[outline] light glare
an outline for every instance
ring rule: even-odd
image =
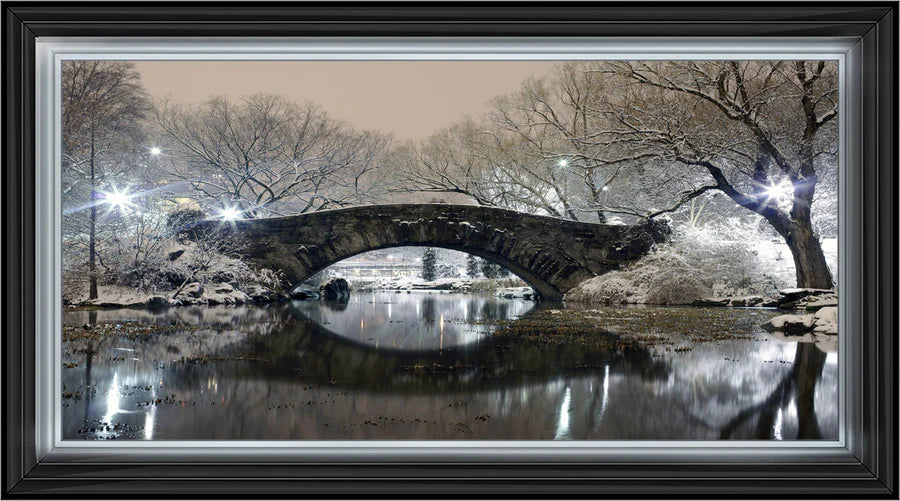
[[[153,147],[150,149],[150,153],[155,156],[157,156],[161,154],[161,149],[157,147]]]
[[[568,160],[564,159],[562,159],[558,161],[558,166],[561,167],[567,167],[568,163]]]
[[[220,212],[222,219],[226,221],[233,221],[241,218],[242,212],[235,208],[226,208]]]
[[[131,196],[127,192],[127,190],[119,191],[115,188],[110,192],[104,192],[103,197],[106,203],[115,208],[121,208],[125,207],[129,205]]]

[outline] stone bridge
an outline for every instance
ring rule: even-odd
[[[335,263],[363,252],[398,246],[424,246],[445,248],[474,254],[503,266],[521,278],[547,299],[561,299],[565,293],[584,280],[607,272],[646,254],[654,243],[664,241],[669,231],[664,223],[652,221],[634,226],[585,223],[529,214],[500,208],[438,204],[403,204],[364,206],[307,213],[293,216],[224,222],[207,220],[199,223],[202,227],[215,228],[237,237],[241,243],[241,252],[252,264],[282,271],[286,280],[294,284]]]

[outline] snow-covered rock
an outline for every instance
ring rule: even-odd
[[[188,284],[183,288],[179,294],[179,296],[182,296],[190,298],[199,298],[203,297],[204,289],[203,285],[198,282],[193,282]]]
[[[509,299],[523,299],[528,300],[537,299],[534,290],[530,287],[509,287],[507,288],[500,288],[494,292],[494,296]]]
[[[245,291],[249,301],[258,304],[260,304],[282,300],[282,295],[265,287],[258,285],[249,286]]]
[[[828,294],[824,294],[813,297],[807,300],[805,308],[808,311],[816,311],[826,307],[838,307],[838,298],[836,294],[830,293]]]
[[[814,323],[814,316],[810,314],[808,315],[783,315],[774,317],[762,325],[762,328],[768,331],[781,331],[790,334],[803,334],[812,330]]]
[[[823,307],[813,314],[785,315],[778,316],[771,319],[762,325],[762,328],[768,331],[779,331],[789,335],[801,335],[812,332],[823,335],[838,335],[837,318],[837,307]]]
[[[813,331],[817,333],[837,335],[838,329],[837,306],[827,306],[819,309],[814,315],[814,326]]]
[[[249,298],[244,292],[237,290],[231,285],[227,283],[220,283],[209,286],[205,289],[202,297],[208,305],[227,304],[243,304],[247,302]]]

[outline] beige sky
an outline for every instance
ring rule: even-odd
[[[265,62],[153,61],[136,63],[136,68],[141,72],[146,89],[153,96],[168,96],[177,101],[199,101],[210,95],[223,95],[233,97],[260,92],[284,94],[298,101],[309,100],[319,104],[332,115],[358,127],[393,132],[400,138],[422,138],[468,115],[477,116],[487,109],[487,102],[491,97],[516,90],[524,79],[549,72],[556,63],[544,61],[299,61]]]

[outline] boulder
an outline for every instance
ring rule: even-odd
[[[813,330],[814,319],[814,315],[782,315],[773,318],[763,324],[762,328],[768,331],[780,331],[790,335],[801,335]]]
[[[805,307],[807,311],[813,312],[825,307],[838,307],[838,297],[834,294],[823,294],[808,299]]]
[[[280,300],[280,294],[265,287],[257,285],[252,285],[245,292],[248,297],[249,301],[258,304],[262,304]]]
[[[209,287],[208,286],[202,297],[211,305],[224,304],[228,305],[235,304],[242,304],[247,302],[249,298],[244,292],[235,289],[231,284],[225,283],[219,283]]]
[[[759,296],[747,296],[743,297],[736,297],[731,299],[728,306],[737,307],[751,307],[760,305],[764,301],[763,297]]]
[[[502,288],[495,291],[493,296],[509,299],[518,299],[531,300],[536,299],[534,291],[531,287],[511,287],[507,288]]]
[[[219,284],[222,283],[229,283],[235,281],[236,279],[235,275],[229,271],[218,271],[214,273],[210,279],[211,282]]]
[[[837,307],[822,307],[814,314],[790,315],[783,315],[775,317],[763,324],[762,328],[771,332],[778,331],[788,335],[804,335],[811,332],[820,335],[837,335]]]
[[[162,308],[167,307],[172,305],[169,299],[163,296],[155,295],[157,296],[152,296],[148,299],[146,304],[150,308]]]
[[[834,294],[834,290],[826,289],[796,288],[778,290],[781,298],[776,306],[780,309],[787,309],[804,308],[811,297],[829,294]]]
[[[711,298],[706,298],[694,300],[691,304],[692,306],[715,307],[720,307],[729,306],[731,300],[726,297],[715,297]]]
[[[189,298],[198,298],[202,297],[204,290],[203,286],[198,282],[193,282],[186,285],[180,292],[179,296],[183,296]]]
[[[835,306],[821,307],[814,315],[814,324],[813,331],[816,333],[834,335],[838,335],[838,328],[837,307]]]
[[[332,278],[320,286],[320,292],[324,299],[331,301],[345,302],[349,300],[350,292],[349,282],[342,278]]]
[[[320,296],[319,292],[315,290],[306,288],[296,288],[289,292],[288,296],[290,299],[301,300],[314,300],[319,298]]]

